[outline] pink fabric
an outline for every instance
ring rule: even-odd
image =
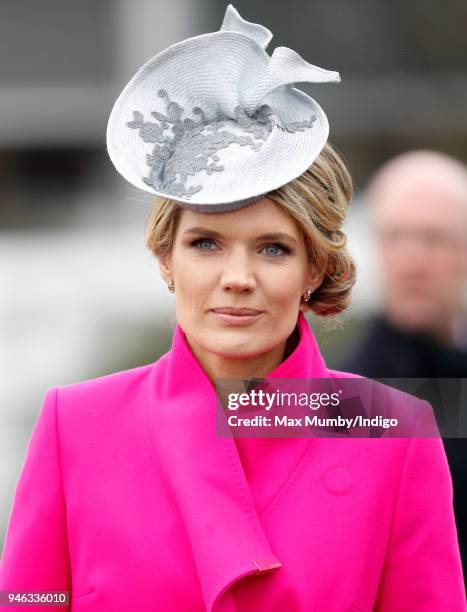
[[[188,347],[182,328],[176,327],[171,350],[152,364],[83,382],[48,389],[29,444],[26,459],[17,485],[0,566],[0,590],[71,590],[73,612],[203,611],[314,612],[370,611],[389,612],[454,612],[467,610],[452,502],[452,483],[441,439],[244,439],[218,438],[215,433],[215,390]],[[304,378],[345,375],[327,369],[305,317],[299,313],[300,342],[292,354],[268,376]],[[28,610],[57,609],[28,606]]]

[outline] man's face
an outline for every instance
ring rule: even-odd
[[[399,326],[413,330],[428,331],[439,326],[442,321],[450,318],[461,308],[463,292],[467,276],[467,201],[462,201],[458,194],[422,180],[409,183],[394,184],[385,192],[381,192],[377,202],[373,202],[377,231],[377,242],[380,259],[385,309],[390,318]]]

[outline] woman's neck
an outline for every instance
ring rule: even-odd
[[[299,333],[297,325],[294,330],[287,340],[267,353],[252,358],[242,359],[238,359],[226,358],[206,350],[201,347],[195,342],[185,335],[188,344],[191,350],[212,383],[215,387],[215,381],[219,379],[242,379],[263,378],[278,367],[295,349],[299,340]]]

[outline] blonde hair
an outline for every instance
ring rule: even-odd
[[[356,279],[356,269],[353,259],[347,250],[347,238],[341,229],[342,224],[346,217],[353,189],[352,181],[349,169],[342,155],[330,143],[326,143],[318,157],[304,173],[266,196],[275,202],[290,215],[302,231],[310,263],[316,269],[322,272],[322,282],[312,295],[306,306],[317,315],[324,316],[337,315],[349,305],[351,291]],[[182,207],[171,199],[156,197],[154,204],[147,221],[145,240],[146,246],[157,259],[170,254],[174,241]]]

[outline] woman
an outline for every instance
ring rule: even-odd
[[[114,130],[128,114],[119,100],[108,133],[112,160],[125,177],[141,188],[142,163],[150,163],[151,171],[144,184],[158,194],[148,225],[147,244],[158,260],[161,273],[175,297],[177,322],[171,349],[154,363],[79,383],[51,388],[46,394],[17,487],[0,568],[0,589],[11,591],[70,591],[73,611],[314,611],[466,610],[452,502],[452,483],[440,438],[351,439],[218,437],[215,433],[216,380],[220,378],[322,378],[347,376],[327,369],[304,313],[308,309],[327,317],[345,309],[356,274],[341,229],[351,194],[351,180],[341,156],[311,124],[325,121],[315,105],[316,122],[299,113],[293,123],[280,101],[289,95],[304,111],[305,99],[284,86],[280,63],[270,70],[279,85],[272,110],[284,125],[270,129],[271,113],[236,112],[234,125],[222,116],[198,128],[192,123],[181,124],[181,106],[162,91],[167,113],[152,111],[159,124],[146,122],[142,111],[134,109],[128,132]],[[262,26],[246,23],[230,5],[222,26],[228,38],[206,35],[212,61],[222,62],[222,55],[211,53],[217,41],[244,44],[241,35],[264,47],[270,37]],[[180,74],[170,62],[180,59],[180,46],[136,75],[140,94],[153,75],[152,89],[165,83],[160,68],[170,81]],[[244,129],[255,136],[276,138],[275,172],[253,138],[239,136]],[[207,125],[212,158],[193,164],[187,149],[199,151]],[[206,44],[206,37],[182,42],[183,62],[192,62],[191,52]],[[148,160],[147,149],[138,149],[127,133],[138,128],[143,142],[156,144]],[[249,173],[259,158],[262,177],[253,182]],[[172,141],[163,133],[169,124],[174,128]],[[212,94],[211,81],[202,86]],[[311,162],[300,173],[305,157]],[[252,145],[248,153],[237,149]],[[123,94],[134,91],[135,82]]]

